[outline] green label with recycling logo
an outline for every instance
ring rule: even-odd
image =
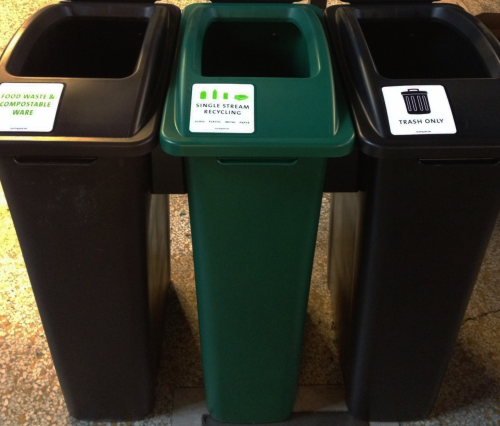
[[[189,131],[196,133],[253,133],[255,128],[254,109],[254,86],[250,84],[193,84],[192,91],[190,122]]]

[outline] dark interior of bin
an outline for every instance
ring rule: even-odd
[[[216,21],[209,26],[205,34],[202,55],[202,75],[212,77],[267,77],[290,78],[303,78],[311,76],[306,42],[298,27],[294,23],[284,22],[232,22]]]
[[[38,40],[34,43],[20,72],[19,76],[42,77],[97,78],[121,78],[129,76],[134,72],[139,56],[148,22],[146,19],[114,19],[92,18],[69,18],[54,25],[42,33]]]
[[[378,73],[386,78],[403,79],[486,78],[490,76],[479,54],[469,39],[456,30],[440,22],[428,20],[377,20],[361,19],[359,21]]]

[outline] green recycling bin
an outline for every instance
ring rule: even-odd
[[[349,114],[335,82],[321,11],[311,5],[227,3],[189,5],[181,18],[181,43],[166,103],[160,138],[163,150],[172,155],[185,157],[186,174],[191,221],[204,377],[209,413],[218,421],[238,423],[278,422],[292,413],[299,370],[304,325],[327,158],[347,155],[352,151],[354,134]]]

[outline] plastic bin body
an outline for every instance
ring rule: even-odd
[[[500,124],[496,118],[499,114],[500,45],[475,19],[458,7],[447,5],[367,5],[331,7],[326,12],[330,34],[345,77],[360,149],[357,193],[334,194],[332,199],[329,272],[329,282],[339,338],[339,348],[349,410],[356,416],[370,421],[406,421],[428,417],[437,397],[482,260],[500,207],[500,189],[497,183],[500,176]],[[390,86],[413,86],[417,88],[428,85],[441,85],[445,88],[456,126],[456,134],[393,135],[390,128],[382,88]],[[427,112],[421,111],[417,118],[425,119]],[[466,61],[467,67],[456,67]],[[426,54],[428,63],[421,63]]]
[[[217,421],[240,423],[278,422],[286,418],[292,413],[299,370],[303,331],[327,158],[345,155],[352,151],[353,129],[341,96],[334,88],[328,47],[319,10],[307,5],[250,5],[244,4],[198,5],[186,7],[182,20],[179,67],[173,77],[167,98],[161,136],[162,148],[168,153],[185,157],[192,232],[203,364],[208,410]],[[254,133],[198,133],[189,131],[191,96],[203,102],[238,103],[224,88],[195,91],[193,84],[252,84],[254,89],[255,127]],[[230,60],[224,57],[230,51]]]
[[[189,157],[186,164],[191,221],[204,375],[209,412],[216,419],[243,422],[277,421],[288,417],[292,411],[299,372],[302,340],[326,164],[325,159],[302,158],[294,165],[265,165],[257,163],[246,166],[218,163],[216,158]]]
[[[61,3],[43,8],[31,17],[13,38],[0,61],[0,82],[5,83],[63,83],[64,87],[52,132],[0,132],[0,177],[16,230],[53,360],[69,413],[78,419],[115,421],[141,419],[152,410],[164,319],[165,297],[170,279],[169,248],[168,195],[150,195],[150,152],[158,143],[159,110],[166,85],[159,80],[168,74],[180,17],[179,8],[168,6],[80,3]],[[81,56],[92,62],[92,66],[81,63]],[[40,54],[51,63],[45,64]]]

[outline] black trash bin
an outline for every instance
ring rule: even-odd
[[[152,410],[164,315],[165,292],[170,280],[169,257],[168,195],[150,195],[150,154],[157,144],[161,112],[170,64],[175,45],[180,12],[176,6],[147,3],[108,3],[71,1],[48,6],[34,14],[15,35],[0,60],[0,178],[12,216],[62,391],[70,414],[79,419],[102,420],[129,420],[142,418]]]
[[[326,13],[329,30],[343,73],[350,99],[359,147],[358,192],[333,194],[332,203],[329,279],[336,318],[341,363],[346,385],[347,406],[355,416],[371,421],[401,421],[425,418],[433,408],[500,206],[500,44],[484,26],[458,6],[425,3],[383,2],[366,1],[328,8]],[[410,111],[404,98],[417,102]]]

